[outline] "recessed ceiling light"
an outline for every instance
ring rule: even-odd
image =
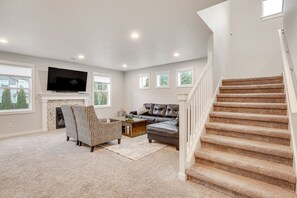
[[[125,68],[128,66],[125,64],[121,65]]]
[[[130,35],[132,39],[138,39],[139,38],[139,34],[136,32],[134,32]]]
[[[5,39],[0,39],[0,43],[4,43],[5,44],[9,42]]]
[[[173,54],[174,57],[179,57],[180,55],[180,54],[176,52],[176,53]]]
[[[78,55],[79,60],[80,59],[84,59],[85,57],[86,56],[79,54],[81,55]]]

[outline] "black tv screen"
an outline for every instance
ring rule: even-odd
[[[47,89],[48,91],[67,92],[75,92],[86,91],[87,76],[87,72],[71,70],[49,67],[48,72],[48,78]]]

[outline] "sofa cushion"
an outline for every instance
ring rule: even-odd
[[[156,123],[161,122],[175,120],[175,118],[163,117],[155,117],[155,121]]]
[[[179,110],[179,105],[173,104],[168,104],[166,110],[165,116],[168,117],[177,117]]]
[[[161,116],[165,116],[166,109],[166,105],[162,104],[155,104],[154,107],[153,111],[153,115]]]
[[[154,104],[152,103],[145,103],[144,106],[146,108],[148,116],[149,115],[153,115]]]
[[[146,114],[148,112],[146,108],[143,106],[137,110],[137,114],[140,115]]]
[[[147,128],[147,132],[150,133],[162,136],[168,137],[179,138],[179,131],[178,133],[179,128],[177,126],[173,125],[171,121],[166,121],[168,122],[157,123],[148,125]]]

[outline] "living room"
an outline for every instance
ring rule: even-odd
[[[96,146],[91,154],[89,145],[76,146],[75,139],[66,140],[65,129],[56,129],[56,118],[52,111],[57,107],[63,105],[93,105],[98,118],[111,120],[117,118],[119,114],[142,110],[145,103],[164,104],[182,104],[178,94],[183,93],[189,94],[205,73],[212,59],[209,49],[213,50],[214,81],[209,84],[215,95],[215,89],[222,78],[258,77],[278,75],[283,72],[277,30],[289,26],[282,16],[260,21],[261,2],[231,1],[218,0],[209,2],[208,1],[172,2],[168,0],[161,2],[130,1],[122,2],[93,1],[88,3],[65,1],[59,2],[59,6],[50,1],[39,2],[33,1],[24,2],[3,0],[0,4],[0,21],[3,27],[0,31],[0,86],[1,90],[0,131],[0,159],[1,183],[0,197],[220,197],[229,196],[189,181],[180,181],[181,156],[184,150],[177,150],[177,146],[159,141],[148,142],[147,134],[131,138],[122,133],[120,144],[116,141]],[[85,88],[78,93],[60,92],[48,88],[49,68],[61,69],[87,73]],[[9,108],[3,109],[4,90],[12,82],[1,79],[8,76],[21,77],[16,87],[11,86]],[[23,107],[18,107],[20,94],[24,89],[25,103]],[[139,137],[145,151],[150,146],[144,153],[136,152]],[[105,95],[95,83],[106,83]],[[127,145],[132,145],[133,154],[127,152]],[[182,76],[187,76],[190,80],[182,83]],[[14,73],[9,73],[5,69],[14,67]],[[28,73],[22,72],[24,67]],[[122,152],[117,150],[123,146]],[[57,104],[51,103],[58,100]]]

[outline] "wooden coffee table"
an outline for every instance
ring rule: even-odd
[[[146,134],[146,130],[147,120],[143,119],[135,118],[132,119],[134,120],[128,120],[127,118],[123,117],[116,117],[118,118],[113,118],[110,120],[118,120],[122,121],[122,130],[123,134],[130,137],[134,137],[139,136],[145,134]]]

